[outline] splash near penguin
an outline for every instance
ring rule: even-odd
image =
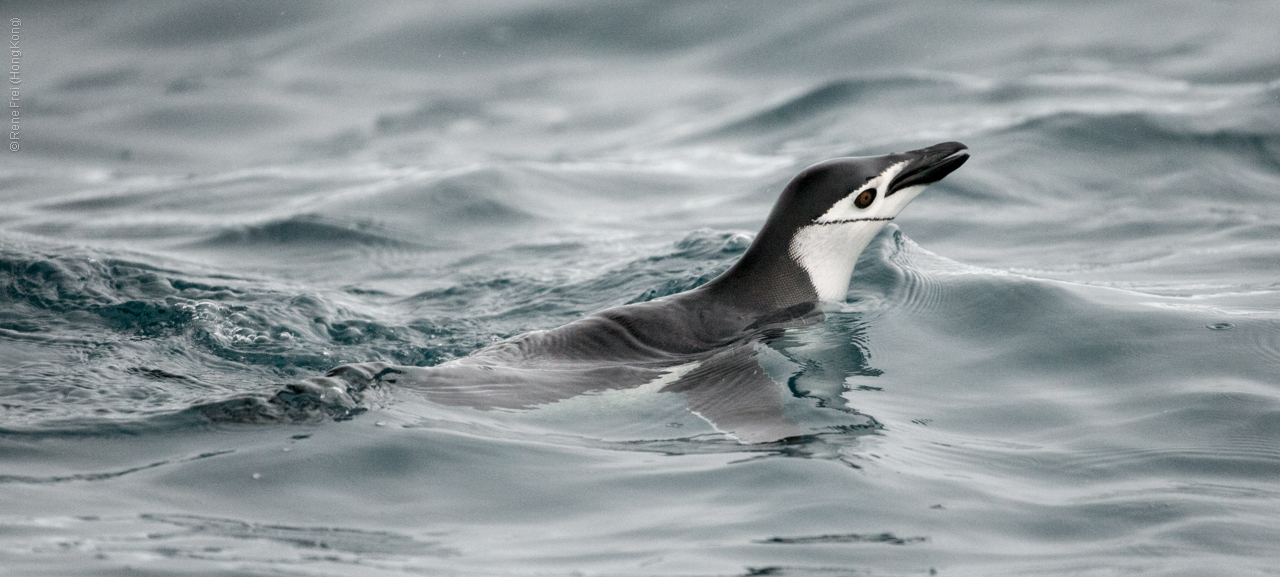
[[[813,433],[784,416],[780,388],[757,363],[758,345],[780,336],[786,329],[823,321],[820,303],[844,300],[857,257],[883,227],[930,184],[935,183],[963,165],[969,157],[965,144],[947,142],[917,150],[871,157],[847,157],[825,161],[804,169],[786,185],[760,232],[740,260],[720,276],[695,289],[650,301],[607,309],[554,329],[527,333],[483,348],[468,356],[431,367],[398,366],[379,362],[342,365],[322,376],[291,386],[271,400],[278,404],[302,397],[354,405],[350,397],[381,383],[415,392],[435,403],[479,409],[528,409],[580,395],[660,383],[659,392],[683,395],[688,409],[742,443],[764,443]]]

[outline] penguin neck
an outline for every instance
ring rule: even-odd
[[[808,303],[844,301],[850,280],[859,255],[887,222],[845,222],[828,224],[814,224],[802,227],[785,237],[764,229],[740,260],[726,272],[706,285],[706,289],[716,294],[716,298],[736,307],[764,314]]]
[[[718,301],[754,315],[762,316],[806,304],[816,304],[820,299],[808,272],[790,254],[790,239],[776,234],[766,226],[756,238],[743,256],[727,271],[702,287]]]

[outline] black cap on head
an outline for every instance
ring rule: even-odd
[[[947,142],[920,149],[878,156],[837,158],[812,165],[794,177],[781,194],[758,238],[778,233],[789,239],[794,231],[813,222],[850,194],[895,165],[907,163],[895,176],[884,193],[886,197],[906,188],[931,184],[940,180],[961,166],[968,159],[967,146],[958,142]]]

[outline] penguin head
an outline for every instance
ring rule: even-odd
[[[922,149],[873,157],[854,157],[833,159],[809,167],[796,176],[785,189],[761,234],[785,241],[787,255],[806,272],[820,301],[843,301],[857,257],[877,233],[929,184],[936,182],[960,167],[968,159],[967,146],[957,142],[946,142]]]

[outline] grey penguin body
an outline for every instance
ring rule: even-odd
[[[530,332],[484,348],[469,356],[432,367],[404,367],[375,362],[339,366],[322,378],[312,379],[307,387],[366,387],[377,382],[410,389],[437,403],[481,409],[525,409],[591,392],[636,387],[671,374],[676,366],[685,370],[660,391],[684,394],[689,409],[742,442],[766,442],[809,433],[782,415],[781,392],[756,361],[756,344],[793,327],[822,321],[821,301],[843,299],[856,258],[869,241],[926,185],[938,181],[967,161],[964,144],[949,142],[910,152],[871,157],[839,158],[814,165],[801,172],[785,187],[761,231],[739,261],[719,277],[698,288],[652,301],[613,307],[551,330]]]

